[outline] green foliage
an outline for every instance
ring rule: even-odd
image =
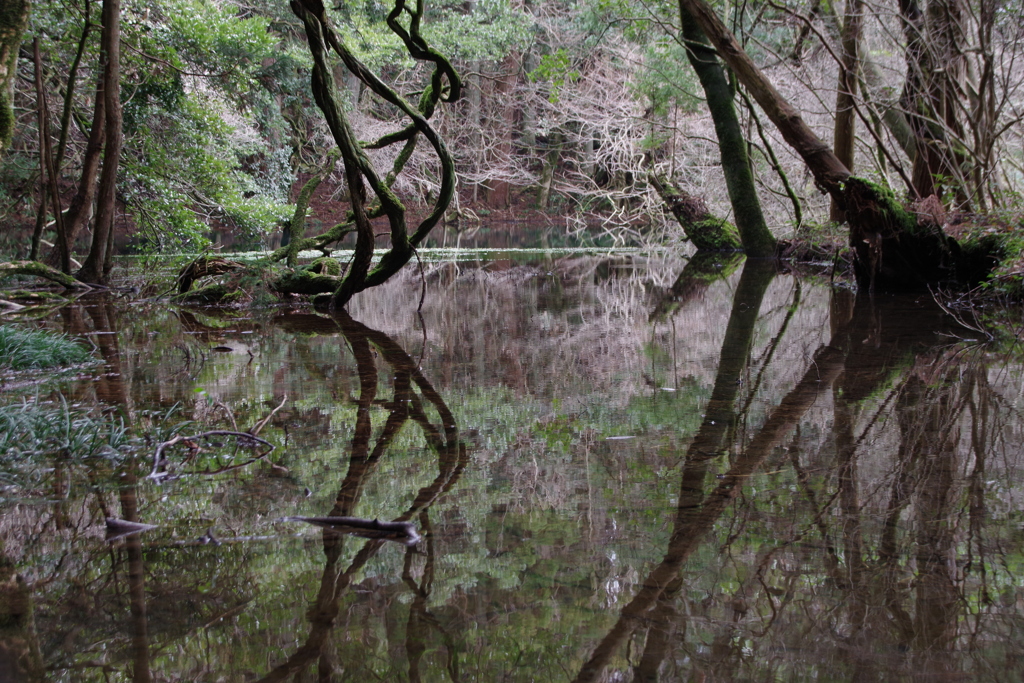
[[[119,459],[122,454],[117,450],[128,444],[128,434],[122,422],[108,417],[98,417],[80,409],[69,407],[62,396],[59,403],[24,402],[0,407],[0,496],[23,495],[41,489],[53,471],[52,458],[81,462],[92,458]]]
[[[559,91],[568,83],[575,82],[580,76],[580,72],[573,68],[570,54],[563,48],[559,48],[553,52],[542,56],[537,67],[529,75],[529,79],[534,82],[545,81],[550,84],[549,101],[555,105],[559,99]]]
[[[451,59],[467,61],[481,60],[488,61],[500,61],[511,52],[525,49],[529,43],[534,22],[532,16],[522,9],[514,7],[508,0],[482,0],[474,3],[472,12],[465,12],[465,3],[448,1],[431,3],[429,16],[423,31],[424,37],[437,49]]]
[[[17,370],[40,369],[75,365],[92,361],[91,353],[75,341],[64,335],[57,335],[46,332],[9,325],[0,325],[0,368]]]
[[[652,42],[647,48],[644,63],[645,67],[639,74],[634,84],[635,92],[649,101],[654,115],[665,116],[674,108],[686,113],[698,112],[703,102],[699,84],[692,69],[688,66],[685,48],[674,40],[663,38]]]
[[[162,22],[151,21],[148,25],[152,27],[152,40],[173,48],[182,62],[208,71],[221,81],[241,88],[230,93],[237,97],[243,96],[254,82],[241,76],[253,73],[259,67],[261,60],[273,54],[278,41],[268,30],[268,20],[261,17],[241,18],[236,7],[229,4],[221,6],[207,0],[169,0],[162,8]]]
[[[281,37],[270,30],[271,17],[239,12],[238,7],[210,0],[161,0],[124,3],[122,17],[122,92],[125,136],[118,191],[141,234],[136,241],[151,251],[197,249],[207,244],[211,226],[230,226],[239,231],[243,240],[256,247],[288,212],[288,195],[294,176],[287,149],[270,141],[284,137],[288,129],[273,89],[279,86],[291,96],[284,104],[289,105],[308,91],[300,51],[279,48]],[[83,25],[82,6],[47,3],[35,7],[32,30],[43,34],[44,57],[53,87],[64,84]],[[90,112],[97,74],[98,3],[92,3],[92,28],[78,77],[76,110]],[[292,74],[291,79],[273,79],[274,69]],[[81,135],[87,134],[91,121],[79,120]],[[67,169],[75,169],[74,159],[67,159]],[[32,158],[25,164],[32,168],[38,163]]]
[[[239,227],[243,237],[256,242],[290,212],[286,202],[288,182],[271,182],[242,170],[242,161],[265,148],[251,120],[240,119],[234,105],[249,86],[216,90],[186,88],[180,73],[171,71],[145,82],[125,112],[126,133],[130,134],[123,163],[123,192],[149,245],[160,250],[198,249],[206,245],[211,220]],[[247,20],[234,30],[211,32],[217,21],[204,26],[195,35],[187,34],[178,37],[183,46],[178,58],[190,55],[195,63],[190,67],[226,67],[220,61],[233,56],[244,66],[247,61],[238,54],[241,42],[257,33],[255,27],[266,23]],[[251,60],[269,52],[271,45],[265,39],[252,42],[247,53]],[[198,22],[177,17],[174,24],[183,31],[200,26]],[[230,44],[227,55],[209,51]],[[191,16],[197,12],[180,9],[183,14]]]

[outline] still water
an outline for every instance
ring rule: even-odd
[[[1020,347],[987,339],[938,310],[929,297],[857,299],[849,290],[752,262],[721,258],[702,263],[621,255],[434,264],[356,298],[346,314],[282,307],[241,311],[189,310],[108,296],[85,299],[35,324],[90,340],[104,364],[70,378],[27,387],[8,384],[1,401],[64,401],[124,422],[126,439],[102,458],[48,453],[31,478],[5,481],[0,502],[4,610],[0,626],[0,679],[60,681],[1018,681],[1024,678],[1024,460]],[[302,516],[410,522],[419,542],[349,527],[337,530],[285,518]],[[106,516],[155,526],[140,533],[105,530]],[[235,436],[259,426],[257,440]]]

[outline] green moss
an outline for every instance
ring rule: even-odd
[[[880,231],[887,230],[893,234],[905,233],[916,235],[922,232],[915,214],[905,208],[890,188],[864,178],[853,176],[844,183],[844,191],[848,205],[846,209],[851,221],[857,216],[866,218],[867,222],[874,223]]]
[[[301,269],[308,272],[332,276],[341,276],[343,269],[341,262],[336,259],[329,257],[319,257]]]
[[[984,281],[987,288],[994,292],[1008,296],[1013,299],[1020,299],[1024,294],[1024,228],[1019,226],[1015,228],[998,222],[970,225],[964,229],[960,239],[964,276],[965,280],[972,283]]]
[[[699,251],[737,251],[742,250],[742,244],[737,228],[727,221],[716,218],[706,218],[701,220],[690,223],[687,229],[687,236]]]
[[[15,119],[12,109],[10,100],[4,92],[0,91],[0,153],[7,148],[13,135],[14,123]]]
[[[329,293],[333,293],[340,286],[341,280],[338,276],[321,274],[304,269],[300,269],[293,271],[289,271],[282,274],[273,282],[272,289],[281,293],[309,295]]]
[[[208,285],[176,296],[172,299],[178,303],[197,304],[227,304],[239,302],[243,295],[243,291],[221,283]]]

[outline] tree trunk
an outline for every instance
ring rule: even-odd
[[[77,277],[86,282],[104,284],[108,281],[111,264],[109,259],[116,206],[116,191],[117,175],[122,144],[122,111],[120,99],[120,0],[103,0],[102,13],[101,60],[105,114],[103,166],[99,185],[96,216],[90,253]]]
[[[0,155],[6,150],[12,139],[15,121],[12,105],[14,84],[17,74],[17,59],[22,39],[28,20],[31,6],[29,0],[0,0]]]
[[[963,139],[963,127],[957,116],[961,94],[958,80],[965,67],[963,53],[962,10],[958,0],[942,0],[929,3],[926,17],[915,0],[899,0],[907,46],[907,70],[901,102],[914,133],[918,153],[914,161],[912,180],[914,192],[922,199],[935,194],[941,199],[947,189],[952,190],[962,207],[969,210],[969,198],[962,169],[963,155],[956,151],[956,142]]]
[[[855,268],[858,284],[865,288],[911,289],[948,279],[956,267],[952,262],[959,253],[958,245],[934,225],[918,226],[916,217],[902,208],[891,191],[854,176],[828,146],[810,128],[791,104],[785,100],[753,62],[715,12],[702,0],[680,0],[680,4],[689,11],[745,88],[761,107],[789,145],[801,156],[821,190],[830,194],[847,214],[850,231],[850,244],[855,252]]]
[[[852,171],[854,167],[856,128],[855,99],[857,94],[859,63],[859,47],[862,22],[863,0],[847,0],[845,14],[841,31],[842,54],[838,80],[836,109],[834,127],[833,148],[839,161]],[[838,223],[845,221],[845,214],[833,197],[829,218]]]
[[[485,164],[485,153],[482,141],[483,139],[481,122],[482,114],[482,97],[480,72],[482,65],[481,60],[475,60],[469,63],[469,72],[466,78],[466,107],[465,122],[469,152],[471,156],[471,167],[474,174],[479,177]],[[477,180],[472,183],[472,201],[474,205],[478,200],[482,184]]]
[[[861,55],[860,63],[865,82],[865,96],[870,95],[875,106],[879,108],[882,122],[912,163],[916,157],[917,152],[915,138],[905,113],[899,103],[898,98],[894,100],[886,95],[885,77],[882,73],[880,68],[868,55]]]
[[[548,135],[548,149],[543,158],[543,163],[538,192],[537,203],[537,208],[546,211],[549,205],[555,170],[561,157],[562,137],[558,131],[551,131]]]
[[[506,168],[509,163],[508,159],[513,154],[514,126],[514,109],[507,101],[515,88],[518,66],[515,55],[510,54],[499,65],[501,73],[495,83],[491,96],[497,103],[497,107],[491,109],[500,111],[500,120],[496,122],[498,126],[498,138],[494,143],[493,150],[490,155],[499,168]],[[503,178],[488,180],[486,203],[490,209],[505,209],[511,205],[511,184]]]
[[[65,216],[65,226],[69,247],[72,251],[79,234],[92,215],[101,158],[103,154],[106,122],[106,112],[103,79],[102,73],[98,80],[94,106],[92,125],[83,160],[79,183],[76,193],[72,199]],[[56,251],[54,251],[48,262],[56,264]]]
[[[70,251],[61,208],[57,169],[53,158],[48,106],[42,71],[42,63],[38,36],[33,42],[33,59],[34,57],[40,163],[41,169],[41,184],[49,189],[50,200],[52,201],[56,236],[56,244],[61,271],[70,275]],[[39,211],[45,217],[46,191],[41,196]],[[38,255],[38,241],[33,238],[32,255],[33,261]]]
[[[747,152],[747,146],[733,102],[734,95],[727,78],[725,70],[717,58],[714,50],[707,42],[707,38],[682,2],[679,7],[683,38],[687,49],[687,56],[701,83],[715,127],[721,156],[721,161],[736,226],[739,231],[743,248],[749,256],[765,257],[774,255],[776,241],[766,225],[761,209]]]
[[[295,210],[291,219],[284,229],[281,246],[290,246],[287,257],[287,265],[295,268],[301,241],[304,236],[307,211],[313,194],[325,179],[332,173],[340,155],[336,150],[331,150],[319,169],[315,169],[312,175],[301,189],[296,201]]]

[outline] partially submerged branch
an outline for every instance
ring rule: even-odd
[[[254,448],[259,445],[264,446],[267,450],[241,463],[229,465],[212,470],[186,472],[182,474],[201,474],[208,475],[217,474],[245,467],[259,460],[266,458],[276,447],[271,443],[250,433],[227,430],[213,430],[190,436],[178,436],[159,444],[154,454],[153,468],[147,478],[162,481],[179,476],[173,473],[164,454],[167,449],[178,444],[183,443],[190,449],[190,454],[185,461],[192,459],[202,449],[198,442],[217,436],[227,436],[234,437],[240,446],[245,446]]]
[[[414,524],[406,521],[382,522],[376,519],[371,520],[355,517],[340,516],[334,517],[311,517],[293,516],[282,518],[286,522],[303,522],[326,529],[367,538],[389,540],[398,542],[410,546],[418,544],[421,539]]]

